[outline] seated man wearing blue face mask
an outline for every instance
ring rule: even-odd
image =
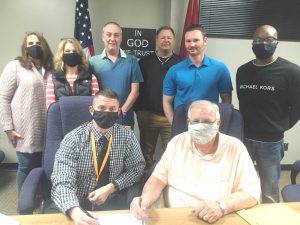
[[[194,213],[198,218],[211,223],[215,222],[221,217],[232,212],[256,205],[260,199],[260,183],[250,157],[243,143],[236,138],[223,134],[219,132],[220,120],[219,110],[217,105],[208,101],[200,100],[192,103],[188,112],[188,131],[175,136],[169,143],[166,150],[151,176],[146,183],[141,196],[134,198],[131,204],[131,211],[137,218],[145,220],[147,217],[145,210],[157,200],[164,188],[165,190],[165,203],[167,207],[194,207]]]
[[[74,220],[75,224],[98,224],[97,217],[93,218],[86,215],[82,209],[95,210],[106,210],[126,208],[126,192],[129,187],[138,182],[142,175],[145,166],[145,162],[138,142],[133,132],[129,129],[116,123],[118,119],[119,109],[119,101],[116,93],[107,89],[103,89],[94,96],[92,104],[89,109],[93,117],[92,122],[87,122],[75,129],[65,136],[55,157],[53,172],[51,176],[52,186],[51,196],[53,201],[60,210],[68,215]]]

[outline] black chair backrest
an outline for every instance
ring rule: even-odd
[[[243,118],[240,112],[236,109],[234,109],[232,104],[224,103],[216,103],[219,107],[220,115],[221,119],[220,132],[224,133],[225,134],[233,136],[243,141],[244,137],[244,125]],[[174,113],[172,125],[172,137],[176,136],[176,135],[186,131],[188,130],[187,118],[187,114],[189,107],[190,106],[192,102],[191,101],[177,107]]]

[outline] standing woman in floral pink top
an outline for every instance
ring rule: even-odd
[[[62,96],[88,96],[93,95],[99,90],[98,83],[96,78],[88,69],[88,65],[85,54],[81,46],[77,40],[73,38],[68,38],[60,41],[54,62],[55,64],[55,70],[53,74],[48,79],[46,91],[46,101],[47,109],[51,103],[57,100]]]
[[[10,142],[16,150],[18,160],[17,181],[17,186],[19,193],[26,177],[32,169],[41,165],[41,159],[43,146],[46,108],[45,105],[45,89],[47,78],[53,68],[53,55],[47,42],[40,33],[32,32],[25,35],[21,48],[21,55],[8,63],[4,69],[0,78],[0,123],[3,129],[6,133]]]

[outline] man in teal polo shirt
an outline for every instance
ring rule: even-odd
[[[119,24],[115,22],[109,22],[104,25],[102,32],[102,38],[105,48],[101,54],[90,58],[89,62],[92,72],[96,75],[100,88],[111,89],[117,93],[120,99],[120,107],[122,118],[117,122],[127,126],[133,127],[134,123],[134,116],[132,107],[136,100],[139,94],[139,83],[143,81],[142,73],[138,64],[136,57],[131,55],[127,55],[120,47],[122,40],[122,30]]]
[[[219,102],[219,96],[222,102],[231,103],[232,84],[229,72],[225,64],[209,57],[204,54],[204,50],[207,43],[207,39],[205,29],[201,25],[195,24],[189,27],[185,32],[185,47],[188,53],[189,57],[177,64],[171,67],[165,77],[163,87],[163,109],[168,120],[172,125],[174,110],[178,106],[188,101],[203,100],[208,100],[214,102]]]

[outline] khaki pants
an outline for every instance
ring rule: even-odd
[[[146,170],[153,164],[153,157],[155,150],[158,137],[160,134],[162,145],[163,151],[166,149],[167,145],[171,138],[171,126],[166,117],[158,115],[146,110],[141,110],[136,113],[139,127],[140,131],[140,141],[141,147],[146,163]]]

